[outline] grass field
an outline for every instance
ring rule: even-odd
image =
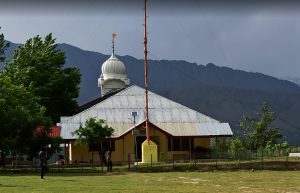
[[[46,175],[46,180],[42,181],[39,178],[38,173],[32,174],[0,174],[0,192],[11,193],[11,192],[20,193],[43,193],[50,192],[61,193],[68,192],[72,193],[81,192],[92,193],[90,192],[137,193],[156,192],[161,193],[168,192],[172,193],[195,192],[207,192],[211,193],[218,192],[260,192],[264,193],[268,192],[273,193],[279,192],[292,193],[300,192],[300,171],[238,171],[230,172],[217,171],[213,172],[176,172],[154,173],[117,172],[109,173],[80,174],[64,173],[53,173]]]

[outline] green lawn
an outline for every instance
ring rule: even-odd
[[[241,171],[229,172],[217,171],[215,172],[176,172],[154,173],[114,172],[110,174],[102,173],[89,174],[55,173],[48,174],[45,181],[40,180],[38,174],[0,174],[0,192],[11,193],[9,192],[24,193],[31,193],[50,192],[61,193],[68,192],[72,193],[81,192],[104,192],[137,193],[156,192],[160,193],[167,192],[175,193],[186,192],[207,192],[211,193],[218,192],[260,192],[264,193],[268,192],[272,193],[281,192],[291,193],[300,192],[300,171]]]

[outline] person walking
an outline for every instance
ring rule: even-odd
[[[112,167],[111,154],[111,150],[107,150],[109,151],[106,151],[105,158],[106,158],[107,166],[107,172],[112,172]]]
[[[40,174],[41,180],[44,180],[44,176],[46,172],[46,157],[43,147],[39,153],[40,167]]]

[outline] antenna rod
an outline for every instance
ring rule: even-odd
[[[146,108],[146,135],[148,144],[150,144],[149,129],[149,121],[148,104],[148,63],[147,56],[148,52],[147,47],[147,19],[146,21],[147,15],[147,0],[144,0],[144,70],[145,92]]]

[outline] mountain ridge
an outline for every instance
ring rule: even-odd
[[[246,114],[254,114],[258,112],[260,105],[264,102],[268,102],[277,114],[277,119],[272,126],[279,127],[283,135],[283,140],[288,140],[291,145],[300,145],[299,139],[300,133],[300,121],[297,115],[300,108],[300,87],[294,83],[260,73],[237,70],[227,67],[220,67],[211,63],[204,65],[187,62],[183,60],[149,60],[149,90],[182,104],[195,110],[224,122],[229,122],[235,133],[239,133],[238,122],[241,117]],[[78,67],[82,75],[82,80],[80,84],[80,95],[78,99],[79,104],[83,104],[92,100],[100,96],[100,90],[97,85],[101,70],[102,63],[109,58],[109,55],[102,54],[97,52],[84,50],[68,44],[58,44],[58,48],[66,53],[66,62],[65,67]],[[116,56],[125,64],[127,75],[131,83],[144,88],[144,67],[142,59],[137,59],[129,55],[121,56]],[[11,52],[6,55],[11,57]]]

